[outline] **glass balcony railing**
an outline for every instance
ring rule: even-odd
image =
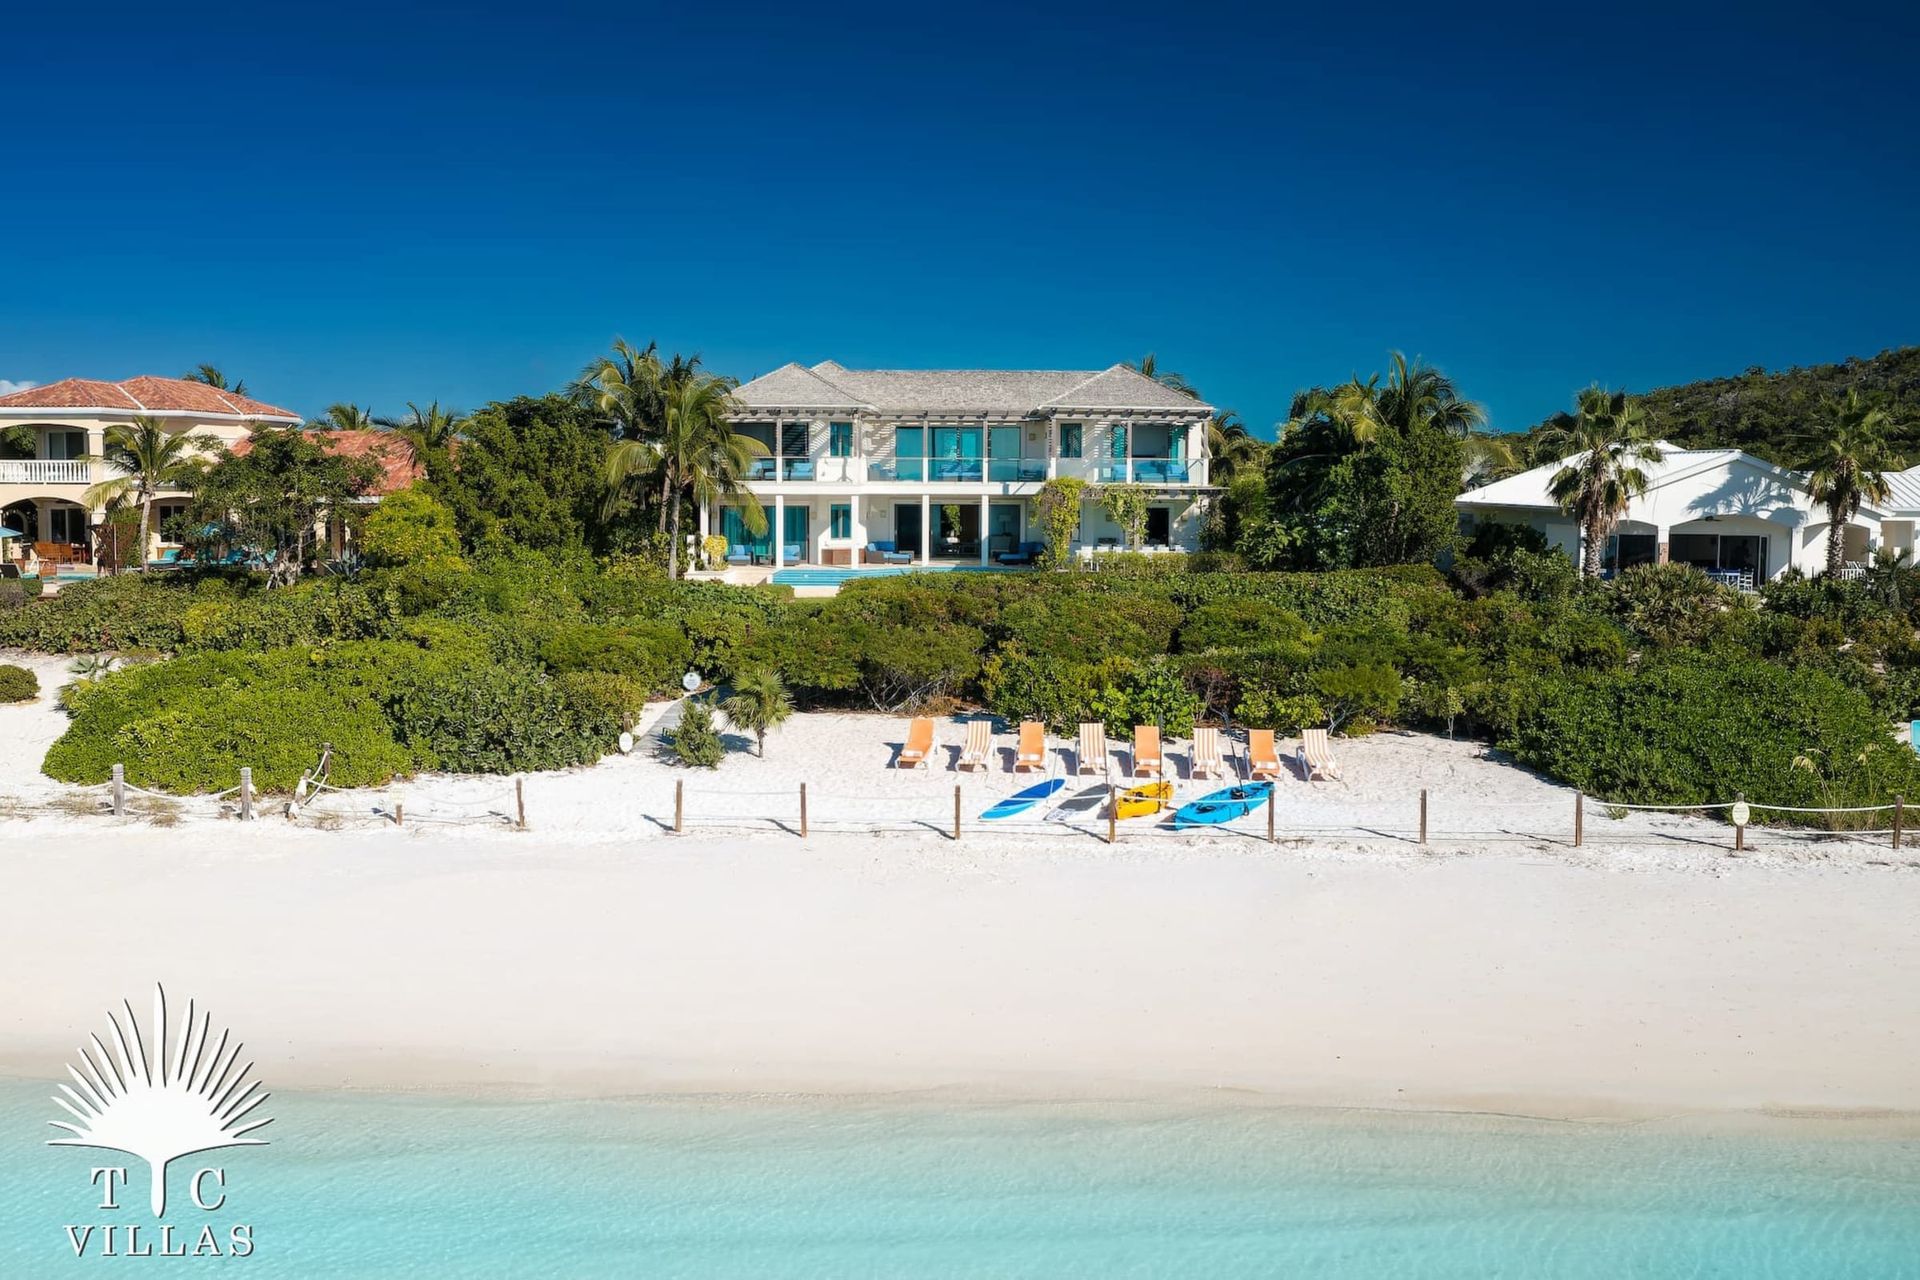
[[[783,464],[783,479],[790,481],[815,479],[815,465],[811,459],[784,459]]]
[[[1046,480],[1047,464],[1041,459],[1015,458],[995,458],[988,461],[988,479],[994,482],[1015,483]]]
[[[1132,460],[1134,481],[1138,483],[1183,484],[1188,482],[1191,474],[1191,464],[1182,459],[1162,458],[1136,458]]]
[[[748,480],[773,480],[777,473],[777,460],[769,457],[757,457],[750,460],[747,475]]]
[[[1118,484],[1127,482],[1129,478],[1126,459],[1099,461],[1093,467],[1093,478],[1098,483]]]

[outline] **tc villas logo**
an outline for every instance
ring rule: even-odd
[[[180,1158],[236,1147],[266,1145],[265,1140],[248,1136],[271,1122],[255,1113],[268,1096],[251,1077],[253,1062],[238,1067],[242,1046],[223,1028],[215,1041],[209,1013],[196,1014],[192,1001],[170,1042],[165,992],[156,985],[150,1037],[143,1038],[130,1003],[123,1001],[124,1026],[119,1011],[108,1010],[108,1042],[96,1032],[79,1050],[80,1062],[66,1066],[74,1086],[62,1084],[53,1100],[73,1119],[50,1122],[72,1136],[49,1140],[49,1145],[93,1148],[122,1153],[146,1162],[150,1178],[150,1208],[156,1221],[167,1211],[167,1167]],[[140,1223],[68,1224],[66,1231],[75,1256],[249,1256],[254,1250],[251,1224],[231,1223],[223,1237],[212,1224],[203,1225],[192,1243],[175,1237],[173,1224],[160,1223],[157,1251],[152,1235],[143,1238]],[[225,1169],[209,1165],[197,1168],[187,1186],[196,1209],[218,1212],[226,1202]],[[119,1211],[118,1193],[130,1183],[127,1166],[92,1167],[89,1179],[100,1192],[102,1211]]]

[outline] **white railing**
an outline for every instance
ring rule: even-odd
[[[33,484],[90,484],[93,479],[91,463],[81,460],[0,460],[0,483]]]

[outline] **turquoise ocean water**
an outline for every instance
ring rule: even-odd
[[[117,1213],[102,1213],[86,1171],[117,1156],[48,1146],[49,1085],[7,1080],[0,1094],[0,1277],[178,1273],[319,1277],[691,1276],[1324,1277],[1920,1277],[1920,1143],[1862,1136],[1688,1136],[1643,1126],[1593,1126],[1459,1116],[1308,1112],[1232,1103],[966,1103],[933,1099],[652,1099],[610,1102],[490,1102],[414,1096],[276,1094],[270,1147],[209,1157],[227,1170],[227,1205],[210,1214],[191,1207],[185,1186],[199,1157],[175,1165],[168,1217],[182,1238],[247,1223],[256,1248],[250,1258],[73,1258],[68,1223],[147,1223],[143,1165]]]

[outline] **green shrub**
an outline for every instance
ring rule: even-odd
[[[367,516],[360,532],[359,544],[369,563],[378,566],[396,566],[423,563],[454,567],[459,563],[460,543],[452,510],[424,489],[411,487],[383,497]]]
[[[1307,625],[1298,615],[1271,601],[1251,598],[1218,600],[1201,605],[1187,615],[1179,630],[1180,648],[1188,653],[1216,649],[1238,649],[1282,643],[1303,644],[1307,636]]]
[[[39,683],[35,674],[26,668],[15,665],[0,665],[0,703],[32,701],[39,694]]]
[[[618,627],[595,623],[561,623],[540,647],[539,658],[555,672],[598,672],[624,675],[647,692],[675,689],[692,659],[692,646],[685,635],[667,624],[633,622]]]
[[[600,671],[572,671],[555,677],[555,683],[575,720],[592,740],[611,742],[621,733],[632,729],[649,703],[649,689],[628,676]]]
[[[1889,734],[1886,720],[1863,694],[1822,671],[1727,655],[1691,655],[1622,672],[1563,676],[1542,681],[1523,702],[1500,745],[1522,762],[1602,798],[1631,803],[1688,804],[1725,802],[1743,791],[1752,801],[1797,806],[1879,804],[1898,794],[1920,794],[1920,756]],[[1817,770],[1794,765],[1802,757],[1818,764]]]
[[[681,717],[671,736],[671,746],[674,754],[689,767],[716,768],[726,753],[724,744],[714,725],[712,711],[705,701],[689,698],[684,705]]]
[[[424,767],[454,772],[501,773],[557,768],[593,763],[610,744],[619,727],[604,720],[585,722],[554,681],[534,667],[524,665],[417,662],[394,674],[381,704],[393,724],[395,737],[413,752]]]

